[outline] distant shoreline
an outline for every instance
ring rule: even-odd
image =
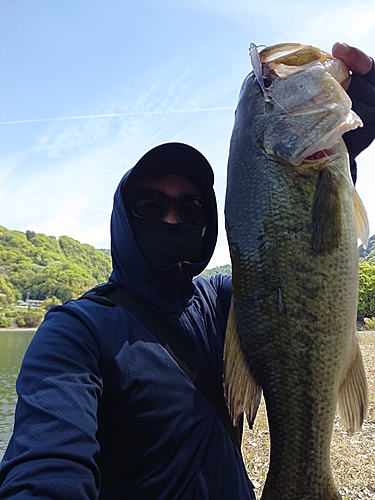
[[[0,327],[0,333],[3,332],[28,332],[35,331],[38,329],[36,328],[12,328]]]

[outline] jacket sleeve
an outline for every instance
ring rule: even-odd
[[[372,69],[364,76],[354,73],[352,74],[352,78],[347,92],[352,101],[352,108],[361,117],[364,126],[348,132],[343,135],[349,154],[350,166],[353,182],[355,183],[357,179],[357,172],[356,157],[371,144],[375,136],[375,65],[373,61]]]
[[[95,458],[99,452],[99,446],[95,436],[97,429],[97,406],[102,387],[99,371],[99,348],[91,329],[86,325],[66,306],[60,306],[47,314],[46,318],[36,333],[26,353],[17,382],[18,401],[15,416],[14,432],[3,459],[0,476],[0,499],[26,499],[30,498],[49,499],[93,499],[99,496],[100,478]]]
[[[218,274],[211,278],[211,283],[217,291],[218,297],[221,307],[224,312],[226,320],[227,321],[229,313],[231,303],[232,291],[232,275],[224,275]]]

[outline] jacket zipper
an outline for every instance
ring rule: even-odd
[[[183,310],[180,297],[180,291],[182,280],[184,273],[182,262],[178,262],[178,278],[175,291],[175,299],[176,307],[179,312],[182,312]]]

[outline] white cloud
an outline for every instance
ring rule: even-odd
[[[248,0],[234,0],[230,2],[223,0],[191,0],[190,4],[199,9],[210,10],[238,24],[248,32],[248,41],[258,44],[265,44],[270,45],[281,42],[290,42],[309,43],[328,51],[336,41],[346,41],[353,44],[357,42],[361,44],[359,48],[372,51],[374,46],[373,33],[375,22],[375,6],[373,0],[356,1],[346,0],[317,0],[313,2],[309,0],[286,0],[282,1],[272,0],[265,2],[252,2]]]
[[[57,132],[50,130],[45,133],[39,140],[37,144],[32,150],[32,152],[39,153],[46,153],[47,158],[57,158],[62,157],[65,153],[70,153],[81,147],[91,145],[103,139],[108,133],[107,128],[98,120],[83,121],[75,126],[66,127],[62,132]]]
[[[295,26],[295,35],[300,42],[313,44],[324,50],[330,51],[333,44],[337,41],[343,41],[355,46],[371,54],[374,49],[374,43],[373,36],[368,36],[375,24],[375,6],[373,2],[340,2],[333,11],[330,1],[320,8],[318,14],[305,19],[299,26]]]
[[[373,31],[375,27],[375,6],[372,1],[372,4],[367,5],[363,6],[359,5],[355,12],[352,12],[352,17],[350,25],[348,32],[349,37],[353,37],[355,38],[364,36],[368,34],[372,34],[373,39]]]

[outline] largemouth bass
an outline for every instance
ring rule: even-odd
[[[351,102],[339,82],[349,75],[342,62],[316,48],[297,44],[281,44],[258,52],[251,46],[254,71],[247,76],[241,88],[230,145],[225,212],[233,275],[233,299],[228,325],[224,356],[225,366],[224,381],[227,401],[234,423],[245,412],[251,428],[263,390],[269,423],[271,446],[269,469],[261,500],[332,500],[341,498],[334,484],[330,462],[330,443],[337,402],[345,428],[351,433],[360,428],[365,417],[368,401],[366,377],[356,334],[358,283],[358,237],[366,242],[368,235],[367,215],[351,181],[346,147],[341,137],[344,132],[361,125],[360,119],[351,109]]]

